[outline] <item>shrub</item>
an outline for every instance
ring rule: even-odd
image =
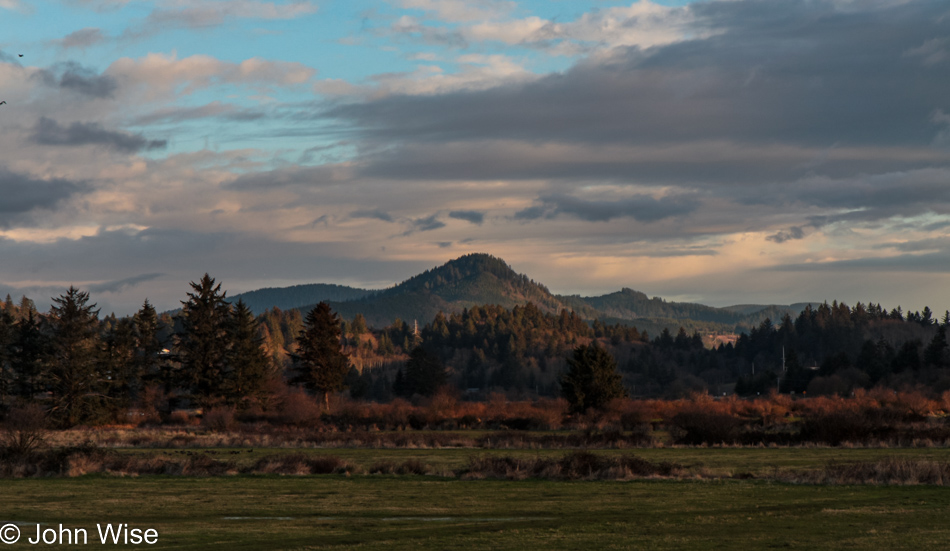
[[[677,443],[689,445],[735,443],[738,438],[741,421],[731,414],[693,410],[691,411],[683,411],[674,415],[671,421],[671,433]]]
[[[204,413],[202,420],[202,426],[215,431],[226,431],[232,429],[235,423],[235,408],[228,406],[216,406]]]
[[[282,397],[278,409],[278,418],[280,422],[291,425],[298,426],[306,426],[316,424],[322,413],[322,408],[318,405],[314,399],[301,390],[291,390]]]
[[[42,407],[36,404],[28,404],[21,406],[17,406],[10,409],[0,427],[0,438],[4,447],[13,455],[22,457],[41,447],[45,441],[47,433],[47,418],[46,413]]]
[[[425,475],[429,470],[429,466],[421,461],[416,459],[410,459],[401,464],[396,470],[396,473],[402,475],[410,474],[417,475]]]
[[[823,443],[836,446],[845,442],[858,443],[867,441],[872,435],[872,427],[867,418],[855,412],[847,411],[832,411],[824,413],[819,413],[804,420],[800,433],[800,438],[804,441]]]

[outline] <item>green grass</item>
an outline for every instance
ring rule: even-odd
[[[350,478],[331,476],[310,477],[239,477],[195,478],[177,477],[38,479],[0,480],[0,520],[87,528],[94,538],[96,522],[124,522],[138,527],[159,529],[161,549],[504,549],[943,549],[950,538],[946,517],[950,506],[950,487],[802,486],[753,482],[638,481],[634,482],[466,481],[416,477],[359,476]]]

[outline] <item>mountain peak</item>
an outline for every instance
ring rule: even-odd
[[[426,292],[434,292],[455,287],[465,282],[473,282],[486,277],[492,277],[501,282],[529,281],[526,277],[518,274],[502,259],[483,253],[472,253],[449,261],[442,265],[426,271],[403,282],[390,289],[389,292],[403,292],[407,291]]]

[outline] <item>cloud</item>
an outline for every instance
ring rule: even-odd
[[[783,230],[766,237],[767,240],[777,243],[783,243],[790,240],[796,240],[801,239],[805,236],[803,227],[799,226],[793,226],[787,230]]]
[[[700,204],[694,197],[666,197],[656,198],[646,195],[635,195],[631,197],[609,200],[585,200],[574,196],[561,194],[552,194],[539,197],[540,205],[519,211],[514,215],[517,220],[531,220],[543,217],[552,218],[563,214],[591,222],[604,222],[617,218],[631,218],[643,222],[655,222],[666,218],[687,215],[699,208]]]
[[[402,236],[407,236],[417,232],[424,232],[431,231],[445,227],[447,225],[438,219],[436,213],[427,217],[415,219],[410,222],[410,229],[403,233]]]
[[[438,142],[457,140],[515,140],[602,144],[606,143],[659,144],[718,141],[746,144],[788,144],[824,148],[839,142],[843,147],[895,145],[928,146],[933,134],[928,115],[945,103],[946,91],[950,86],[950,72],[932,70],[902,56],[903,51],[920,45],[920,36],[950,35],[950,18],[939,18],[945,8],[924,1],[871,12],[840,12],[824,2],[784,2],[780,4],[746,1],[691,4],[697,30],[715,29],[717,34],[650,48],[619,47],[584,60],[562,73],[555,73],[530,82],[505,85],[475,92],[462,90],[427,96],[396,95],[333,107],[325,115],[362,129],[366,139]],[[893,82],[914,82],[914,86],[894,86]]]
[[[7,10],[28,13],[32,11],[31,7],[20,0],[0,0],[0,9],[5,9]]]
[[[154,10],[139,24],[126,30],[120,38],[128,40],[136,40],[175,28],[199,29],[219,26],[231,19],[285,20],[298,18],[316,13],[319,7],[311,1],[299,0],[288,3],[263,2],[255,0],[162,0]]]
[[[46,85],[52,87],[57,87],[91,97],[100,99],[113,98],[119,84],[112,76],[104,74],[96,74],[93,70],[75,62],[67,62],[57,65],[51,70],[41,70],[36,73],[33,78],[37,78]]]
[[[258,120],[266,116],[264,112],[259,110],[243,109],[231,104],[226,104],[216,100],[204,105],[193,107],[171,107],[159,109],[135,119],[133,124],[140,125],[147,125],[161,123],[177,123],[194,120],[214,118],[231,121],[251,121]]]
[[[461,49],[468,48],[468,43],[459,31],[452,29],[439,28],[427,25],[415,18],[404,15],[395,20],[384,33],[392,36],[408,38],[430,44]]]
[[[31,138],[33,142],[41,145],[58,146],[74,146],[97,145],[107,147],[122,153],[134,153],[144,149],[149,150],[166,148],[167,142],[163,140],[149,140],[138,134],[107,130],[97,123],[90,123],[74,122],[67,126],[62,126],[56,121],[46,117],[41,117],[35,126]]]
[[[479,211],[463,210],[458,210],[449,212],[449,217],[452,218],[467,221],[476,225],[481,225],[484,221],[484,213]]]
[[[13,172],[4,167],[0,167],[0,195],[3,199],[0,203],[0,226],[8,226],[15,216],[27,213],[37,209],[50,209],[76,194],[88,191],[89,187],[85,182],[73,181],[65,179],[39,179],[23,174]]]
[[[805,272],[900,272],[945,273],[950,259],[950,254],[945,250],[936,253],[920,254],[905,254],[882,257],[867,257],[843,260],[809,262],[790,264],[783,264],[767,268],[770,271]]]
[[[0,238],[0,279],[19,289],[49,288],[51,293],[62,292],[72,282],[86,282],[109,287],[108,301],[93,297],[105,311],[115,310],[117,314],[136,312],[146,295],[159,311],[178,307],[188,289],[187,282],[197,280],[205,272],[211,273],[232,294],[261,287],[260,283],[278,272],[283,281],[302,283],[317,281],[346,281],[357,286],[383,287],[430,267],[428,261],[380,258],[378,254],[355,260],[349,256],[353,250],[352,243],[291,242],[246,232],[203,231],[191,229],[152,228],[140,231],[111,231],[102,229],[94,234],[76,239],[62,239],[47,243],[19,242]],[[103,273],[122,273],[123,267],[134,266],[143,276],[126,277],[115,282],[101,283]],[[147,294],[130,284],[153,274],[167,274],[149,279]],[[41,308],[46,295],[31,295]],[[117,259],[118,264],[104,264],[111,259]],[[26,275],[26,279],[16,276],[18,272]],[[131,285],[122,286],[124,280]]]
[[[375,209],[371,210],[361,210],[350,213],[350,218],[363,218],[376,219],[391,223],[395,221],[391,215],[379,209]]]
[[[946,38],[934,38],[926,41],[918,47],[909,49],[904,52],[905,56],[918,58],[924,65],[930,66],[938,64],[950,58],[950,53],[948,53],[948,46],[950,46],[950,41]]]
[[[56,46],[64,50],[75,48],[83,50],[106,41],[106,37],[99,28],[87,27],[71,33],[60,40],[52,41]]]
[[[115,293],[138,285],[142,283],[154,280],[164,276],[166,274],[158,273],[149,273],[117,280],[94,284],[88,286],[88,290],[93,293]]]
[[[141,91],[146,97],[157,98],[166,95],[184,96],[212,86],[229,84],[254,86],[263,90],[269,90],[276,86],[290,86],[304,84],[316,74],[316,70],[296,62],[269,61],[261,58],[251,58],[238,63],[225,62],[207,55],[196,55],[178,60],[175,55],[151,53],[140,59],[119,58],[105,71],[108,75]]]
[[[319,166],[315,167],[293,167],[264,172],[250,173],[240,176],[225,184],[224,188],[245,191],[291,187],[298,187],[305,188],[343,183],[349,181],[352,177],[352,170],[345,166]]]
[[[367,176],[411,180],[528,180],[543,179],[567,181],[601,180],[656,184],[709,185],[773,182],[787,182],[806,177],[816,171],[808,162],[818,156],[823,156],[822,171],[829,177],[839,178],[860,173],[914,168],[923,165],[950,165],[950,152],[934,148],[882,147],[839,147],[831,149],[782,144],[752,144],[721,141],[684,141],[680,143],[648,144],[609,143],[601,144],[504,139],[488,140],[446,135],[444,142],[419,141],[404,143],[394,136],[392,142],[363,154],[359,172]],[[769,197],[745,191],[753,199]]]
[[[694,38],[714,34],[714,29],[697,27],[693,11],[690,6],[672,8],[646,1],[639,1],[627,6],[617,6],[594,10],[583,14],[573,21],[560,22],[533,16],[521,19],[482,22],[464,28],[460,33],[470,42],[496,41],[510,45],[518,45],[544,49],[553,54],[573,55],[621,46],[634,46],[645,48],[681,41],[686,37]]]
[[[399,4],[404,8],[421,10],[432,13],[439,19],[446,22],[462,22],[497,18],[511,11],[515,6],[515,2],[494,0],[400,0]]]

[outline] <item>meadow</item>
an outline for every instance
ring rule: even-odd
[[[115,478],[95,475],[75,478],[5,480],[2,484],[4,522],[21,522],[25,532],[36,523],[93,528],[97,523],[110,522],[158,530],[160,537],[154,548],[175,549],[755,549],[784,548],[819,549],[943,549],[950,536],[945,520],[950,502],[950,488],[925,486],[835,486],[780,484],[756,481],[641,480],[624,482],[584,481],[580,482],[465,480],[412,476],[311,476],[161,477]]]
[[[86,528],[94,546],[97,523],[124,523],[134,528],[158,530],[160,549],[772,549],[943,549],[950,536],[944,520],[950,510],[950,447],[947,440],[946,400],[923,402],[896,394],[841,400],[788,401],[778,396],[753,402],[693,400],[680,402],[624,403],[600,416],[553,423],[540,429],[512,430],[508,426],[563,419],[551,404],[507,404],[494,412],[432,407],[343,405],[335,416],[294,424],[206,416],[179,424],[89,427],[42,432],[42,444],[17,454],[8,446],[0,463],[0,525],[17,522],[26,537],[40,528]],[[6,436],[24,435],[22,427]]]

